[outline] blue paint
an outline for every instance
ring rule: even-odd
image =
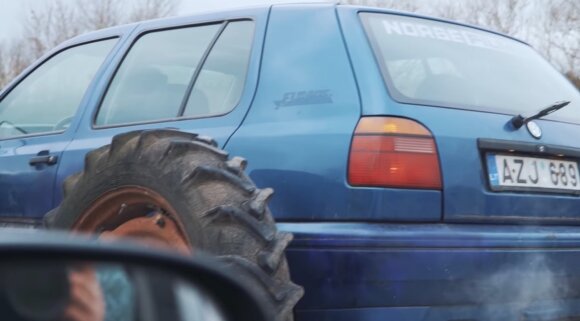
[[[576,268],[580,262],[580,228],[569,223],[577,218],[580,198],[573,196],[524,193],[498,193],[489,191],[484,165],[486,157],[493,173],[495,164],[477,149],[477,138],[483,138],[580,148],[580,141],[569,139],[580,134],[577,125],[544,120],[537,121],[545,133],[539,142],[523,130],[514,131],[505,125],[512,115],[496,114],[398,103],[389,96],[354,7],[317,4],[313,5],[278,5],[153,21],[84,35],[64,44],[59,48],[107,37],[119,37],[119,42],[97,74],[69,128],[61,134],[13,139],[0,141],[0,215],[4,218],[40,218],[62,200],[61,185],[65,178],[82,169],[85,155],[90,150],[109,143],[113,135],[137,129],[173,128],[214,137],[230,154],[243,156],[249,160],[248,173],[259,187],[274,187],[276,194],[270,204],[281,230],[293,232],[296,237],[287,254],[293,279],[306,288],[306,295],[297,308],[297,320],[495,320],[479,307],[482,299],[464,294],[483,286],[480,281],[516,267],[526,277],[541,276],[543,269],[521,263],[541,256],[572,284],[578,281]],[[233,111],[223,116],[197,119],[179,119],[110,128],[96,128],[92,126],[95,113],[110,80],[125,54],[137,37],[148,31],[239,18],[249,18],[255,21],[256,31],[246,84],[241,100]],[[443,177],[443,190],[425,190],[351,187],[346,178],[349,149],[354,129],[361,116],[399,116],[416,120],[426,126],[435,136]],[[48,149],[60,158],[57,166],[35,169],[28,166],[28,159],[42,149]],[[521,319],[521,307],[518,311],[508,302],[497,302],[498,297],[488,295],[498,320]],[[489,225],[472,223],[522,223],[525,219],[549,219],[560,226]],[[580,306],[572,300],[556,304],[541,296],[549,311],[555,306],[572,311]],[[509,294],[518,283],[515,277],[503,291]],[[0,97],[17,83],[17,78]]]
[[[580,206],[580,198],[575,196],[552,195],[539,193],[502,193],[490,192],[487,186],[487,179],[477,142],[477,138],[506,140],[507,141],[580,148],[580,141],[569,139],[580,134],[579,125],[545,120],[537,120],[544,133],[542,139],[536,140],[525,130],[515,131],[507,125],[513,115],[498,114],[447,108],[398,103],[388,95],[383,79],[375,59],[369,59],[373,54],[356,11],[342,7],[338,11],[341,22],[350,27],[344,33],[363,101],[363,115],[394,115],[414,119],[426,126],[434,135],[439,153],[444,189],[442,197],[445,201],[442,205],[444,220],[451,222],[487,221],[520,223],[522,219],[535,220],[541,219],[564,222],[576,217]]]
[[[537,302],[526,302],[529,292],[536,294],[539,301],[552,299],[552,286],[539,285],[542,279],[550,279],[556,287],[566,287],[569,291],[563,298],[576,299],[580,293],[577,289],[580,279],[575,267],[579,264],[580,241],[578,233],[567,227],[533,227],[474,225],[422,224],[307,223],[282,223],[278,225],[281,230],[294,233],[295,239],[287,253],[294,280],[305,286],[306,294],[297,309],[304,312],[304,320],[314,320],[316,316],[324,320],[337,315],[339,309],[347,313],[338,320],[347,320],[347,314],[353,320],[378,320],[382,317],[399,315],[418,320],[453,320],[454,315],[466,315],[477,320],[493,320],[481,305],[497,306],[493,313],[518,313],[537,306]],[[547,305],[552,308],[563,309],[561,300]],[[576,300],[572,306],[578,311],[579,306]]]
[[[259,84],[253,104],[242,126],[231,138],[226,147],[231,154],[244,156],[249,161],[248,172],[257,185],[273,187],[276,193],[270,204],[272,211],[278,220],[349,220],[438,221],[441,216],[440,208],[441,196],[439,191],[412,191],[399,189],[353,188],[348,185],[345,178],[350,144],[354,129],[360,117],[361,109],[357,86],[344,44],[336,16],[331,5],[312,5],[306,10],[301,6],[274,6],[266,36]],[[333,103],[307,104],[278,108],[275,103],[289,93],[311,90],[325,90],[331,95]],[[418,196],[423,202],[415,202]]]
[[[58,167],[42,164],[35,166],[28,165],[30,159],[37,156],[39,152],[44,151],[53,156],[60,157],[63,151],[73,136],[65,133],[58,135],[31,137],[24,139],[15,139],[0,141],[0,192],[0,216],[15,218],[38,218],[41,213],[45,212],[53,207],[54,179]],[[32,196],[34,201],[29,201]]]
[[[296,310],[296,319],[303,321],[382,321],[386,320],[409,321],[447,321],[451,320],[480,321],[519,320],[541,321],[552,320],[566,320],[567,317],[580,315],[579,300],[561,300],[557,302],[551,301],[539,302],[535,304],[542,306],[542,310],[537,312],[532,308],[523,310],[519,304],[491,304],[484,307],[475,305],[461,306],[437,306],[429,307],[425,306],[411,307],[371,308],[343,309],[315,310]]]

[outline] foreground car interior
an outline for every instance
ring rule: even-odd
[[[0,313],[4,320],[38,321],[43,320],[67,320],[82,321],[124,320],[229,321],[239,320],[268,321],[271,316],[257,300],[252,290],[233,278],[230,271],[223,265],[200,254],[195,258],[188,258],[158,250],[139,246],[135,244],[105,243],[61,234],[27,230],[4,230],[0,236],[0,254],[3,258],[0,264]]]

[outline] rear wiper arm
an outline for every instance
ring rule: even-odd
[[[532,120],[541,118],[562,108],[570,104],[570,101],[561,101],[553,104],[541,110],[537,113],[531,116],[527,117],[522,116],[521,114],[513,117],[511,120],[512,125],[517,129],[521,128],[525,124]]]

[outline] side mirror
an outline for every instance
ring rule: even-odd
[[[148,321],[165,320],[188,321],[265,321],[271,319],[272,311],[267,311],[258,301],[252,290],[235,278],[226,267],[200,254],[192,258],[130,244],[99,243],[95,241],[58,233],[29,230],[3,230],[0,236],[0,312],[4,319],[34,321],[71,320],[143,320]]]

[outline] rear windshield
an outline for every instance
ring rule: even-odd
[[[506,37],[472,28],[426,19],[379,13],[361,13],[360,15],[380,65],[390,95],[398,102],[493,112],[513,115],[518,114],[530,115],[558,101],[573,101],[570,105],[545,118],[562,121],[580,123],[580,95],[577,89],[532,49],[527,45]]]

